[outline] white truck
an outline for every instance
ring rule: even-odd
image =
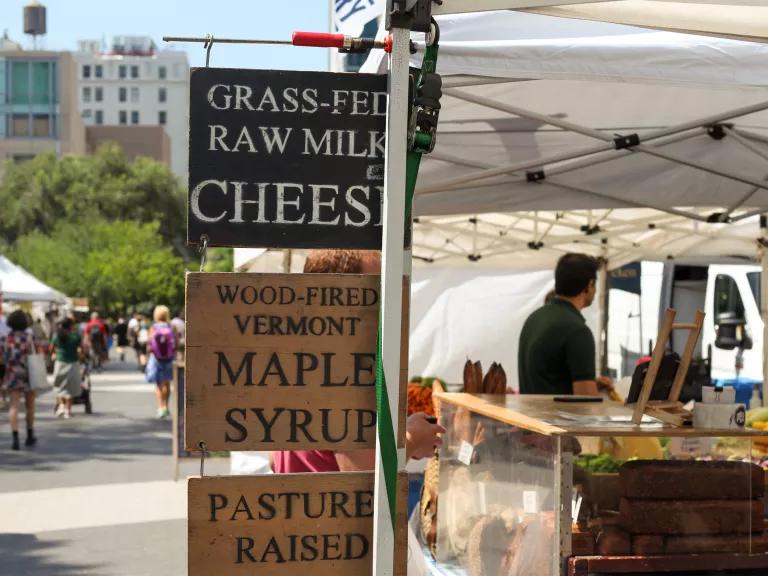
[[[672,263],[643,262],[641,269],[641,296],[613,289],[610,294],[608,340],[608,365],[622,376],[631,374],[637,357],[649,354],[650,342],[655,343],[660,315],[669,307],[676,308],[679,322],[689,322],[698,308],[706,313],[703,332],[694,357],[710,360],[712,380],[739,380],[745,385],[763,382],[763,320],[761,316],[761,267],[754,265],[691,265]],[[672,349],[681,354],[687,333],[672,333]]]

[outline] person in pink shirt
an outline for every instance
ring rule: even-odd
[[[360,471],[373,470],[375,465],[375,450],[365,449],[345,452],[336,452],[325,450],[291,451],[278,451],[272,453],[272,468],[275,473],[290,473]],[[312,250],[305,263],[304,273],[379,274],[381,269],[380,253],[376,251],[346,250]],[[415,413],[408,418],[406,424],[406,454],[408,458],[418,459],[432,456],[435,447],[441,444],[440,434],[446,432],[443,427],[434,423],[423,413]]]

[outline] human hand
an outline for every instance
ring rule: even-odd
[[[613,380],[609,377],[605,376],[599,376],[596,380],[597,385],[599,390],[614,390],[614,384]]]
[[[417,459],[416,460],[432,456],[435,448],[442,444],[442,440],[439,435],[445,433],[446,429],[438,424],[434,424],[429,421],[427,415],[423,412],[418,412],[407,418],[406,425],[406,452],[407,458]]]

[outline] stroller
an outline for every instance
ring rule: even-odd
[[[83,358],[80,363],[80,394],[72,399],[73,405],[84,404],[86,414],[92,414],[91,391],[91,375],[92,369],[91,360],[88,358]],[[54,414],[58,408],[58,400],[54,406]]]

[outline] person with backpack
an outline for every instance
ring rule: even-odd
[[[154,322],[149,330],[148,347],[150,353],[145,376],[147,382],[156,384],[156,393],[158,405],[157,418],[165,418],[170,415],[168,404],[170,393],[170,382],[173,376],[173,367],[176,351],[176,340],[173,328],[170,323],[170,312],[167,306],[157,305],[154,310],[153,316]]]
[[[108,335],[108,330],[104,322],[101,320],[98,312],[92,312],[90,321],[85,325],[85,339],[88,345],[93,364],[96,369],[101,370],[105,352]]]

